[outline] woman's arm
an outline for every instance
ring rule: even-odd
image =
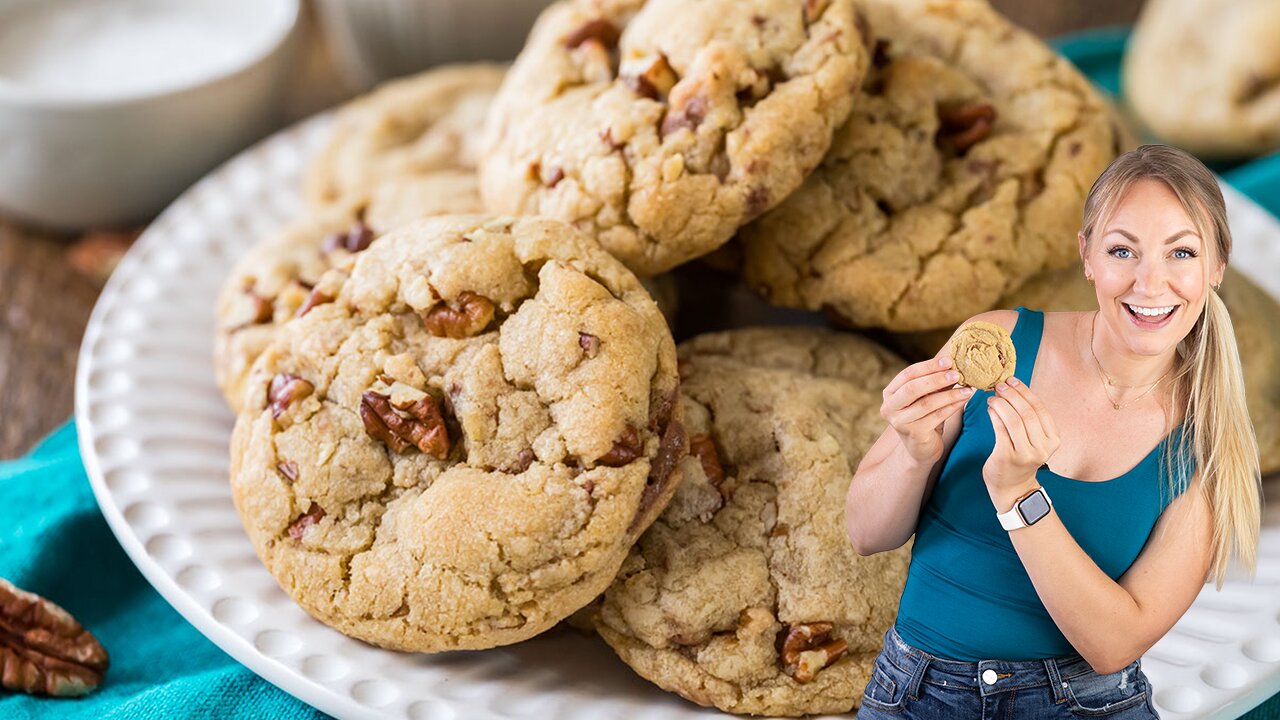
[[[915,532],[920,512],[932,491],[946,458],[961,429],[961,411],[971,394],[968,388],[952,388],[954,381],[948,354],[950,339],[934,358],[905,368],[886,388],[881,413],[889,425],[860,462],[847,492],[845,513],[847,534],[855,551],[864,556],[900,548]],[[970,319],[991,322],[1011,331],[1018,319],[1015,311],[999,310],[980,314]]]

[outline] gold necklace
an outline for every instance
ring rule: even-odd
[[[1094,335],[1096,328],[1097,311],[1091,323],[1090,350],[1100,375],[1100,379],[1103,383],[1104,392],[1115,410],[1119,410],[1138,401],[1153,391],[1158,384],[1173,370],[1172,366],[1145,391],[1136,397],[1124,403],[1117,403],[1111,397],[1106,385],[1113,385],[1124,388],[1140,387],[1136,386],[1117,385],[1111,377],[1102,368],[1093,348]]]

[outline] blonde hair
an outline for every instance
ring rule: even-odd
[[[1205,308],[1188,334],[1179,342],[1169,407],[1185,407],[1183,432],[1178,443],[1167,443],[1161,465],[1169,498],[1175,497],[1197,471],[1213,515],[1212,562],[1209,572],[1220,592],[1234,550],[1238,562],[1253,577],[1260,529],[1262,494],[1258,445],[1247,409],[1242,370],[1233,326],[1225,305],[1215,289],[1207,289]],[[1130,187],[1141,179],[1161,180],[1176,195],[1206,246],[1217,250],[1204,258],[1226,264],[1233,246],[1223,196],[1214,176],[1197,158],[1170,146],[1148,144],[1118,156],[1095,181],[1085,202],[1082,232],[1087,248],[1095,233],[1111,216]]]

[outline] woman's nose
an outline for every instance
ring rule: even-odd
[[[1154,296],[1158,295],[1164,290],[1167,283],[1167,269],[1162,259],[1144,258],[1139,262],[1135,279],[1135,290],[1145,295]]]

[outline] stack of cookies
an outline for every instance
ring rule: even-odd
[[[879,343],[897,336],[902,345],[994,307],[1034,277],[1072,266],[1085,190],[1128,141],[1106,103],[1071,65],[978,0],[561,0],[543,12],[513,66],[450,66],[388,84],[338,111],[332,139],[308,170],[306,215],[251,249],[228,279],[218,305],[218,383],[236,412],[231,478],[235,502],[258,555],[286,591],[315,618],[353,637],[387,648],[420,652],[488,648],[529,639],[568,619],[589,626],[644,678],[696,702],[737,713],[793,715],[856,709],[904,584],[910,548],[860,558],[847,542],[844,496],[862,456],[883,430],[881,391],[906,363]],[[835,320],[842,328],[738,328],[689,337],[678,331],[701,307],[672,301],[671,288],[726,271],[769,304]]]

